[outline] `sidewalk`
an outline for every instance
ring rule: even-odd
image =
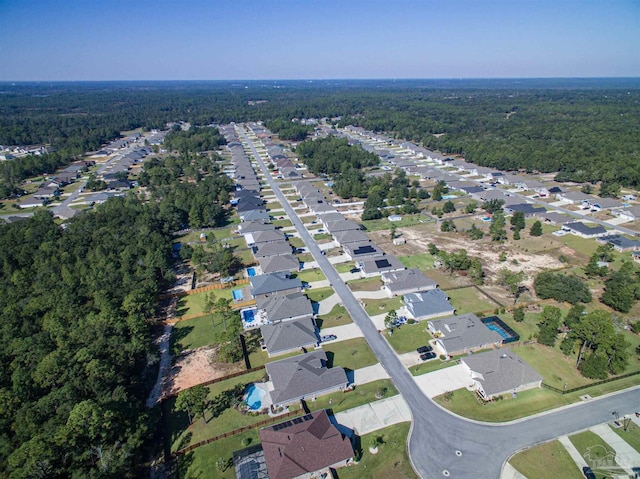
[[[525,476],[520,473],[512,466],[507,462],[504,467],[501,475],[501,479],[527,479],[526,476]]]
[[[640,454],[623,439],[611,429],[607,422],[590,428],[591,431],[598,435],[615,451],[616,455],[615,459],[618,464],[624,469],[626,473],[632,475],[632,466],[640,465]]]
[[[565,448],[578,467],[581,469],[589,466],[584,458],[571,442],[568,437],[569,436],[564,435],[559,437],[558,439]]]

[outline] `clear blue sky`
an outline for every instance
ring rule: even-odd
[[[166,80],[384,78],[594,77],[640,76],[640,0],[387,0],[17,0],[0,0],[0,80]]]

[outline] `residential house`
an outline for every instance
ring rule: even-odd
[[[468,353],[482,349],[500,346],[504,338],[497,332],[488,328],[475,314],[471,313],[449,317],[428,322],[428,330],[436,339],[436,343],[443,353],[450,356]]]
[[[445,292],[437,288],[426,291],[405,294],[403,298],[404,305],[408,312],[410,317],[417,320],[426,320],[441,316],[454,314],[455,308],[451,305]]]
[[[362,260],[357,263],[358,266],[361,270],[365,277],[371,277],[380,275],[384,273],[389,273],[405,269],[405,267],[394,255],[385,255],[380,257]]]
[[[556,194],[556,199],[564,201],[573,204],[577,204],[588,203],[593,200],[595,200],[595,197],[578,191],[567,191]]]
[[[548,211],[541,216],[545,222],[552,224],[558,224],[562,225],[568,223],[574,222],[574,219],[567,215],[555,212],[556,211]]]
[[[258,258],[258,259],[262,273],[285,272],[295,272],[300,270],[300,263],[297,257],[292,254],[284,254],[282,255],[266,256]]]
[[[311,301],[303,294],[299,292],[292,292],[294,293],[281,294],[260,298],[256,300],[257,314],[259,319],[273,323],[295,319],[299,319],[307,317],[312,317],[314,314]]]
[[[384,255],[384,251],[375,243],[369,240],[369,241],[357,243],[351,243],[343,245],[343,250],[346,256],[351,260],[359,261],[365,258],[369,258],[380,257]]]
[[[262,335],[264,347],[270,357],[288,353],[298,351],[302,348],[311,348],[315,346],[319,343],[318,331],[313,319],[309,317],[262,325],[260,329]]]
[[[265,243],[261,243],[252,247],[254,257],[257,259],[264,257],[282,255],[287,255],[292,253],[293,249],[290,243],[285,240],[277,241]]]
[[[333,235],[334,234],[342,231],[357,230],[361,230],[361,226],[353,221],[351,220],[342,220],[338,221],[330,222],[326,225],[327,230]]]
[[[437,287],[437,282],[429,278],[418,268],[413,268],[390,272],[385,272],[380,276],[384,284],[382,289],[386,290],[390,297],[401,296],[406,294],[432,290]]]
[[[345,217],[341,213],[335,212],[325,212],[325,213],[318,215],[318,219],[323,225],[326,228],[328,224],[340,221],[344,221]]]
[[[302,282],[297,278],[290,278],[289,273],[280,272],[272,273],[254,276],[249,278],[251,293],[254,299],[264,298],[276,294],[285,294],[297,292],[300,292],[302,288]]]
[[[543,215],[546,213],[546,209],[543,207],[535,206],[531,204],[527,203],[518,203],[516,204],[504,205],[503,209],[506,216],[512,215],[518,212],[522,212],[525,218],[530,218]]]
[[[632,240],[620,235],[615,234],[613,235],[608,235],[599,237],[596,241],[600,243],[607,244],[611,244],[615,250],[620,252],[633,251],[640,251],[640,241],[636,240]]]
[[[270,220],[270,216],[265,211],[261,209],[251,210],[244,212],[239,215],[242,222],[243,221],[256,221],[267,222]]]
[[[271,223],[265,223],[262,221],[246,221],[248,222],[243,222],[239,224],[238,229],[239,234],[244,235],[258,231],[275,230],[275,225]]]
[[[320,410],[295,419],[261,429],[259,433],[265,460],[270,479],[303,479],[327,477],[333,477],[331,470],[348,465],[354,457],[353,447],[349,439],[343,435],[331,421],[325,410]],[[243,477],[239,479],[250,479]],[[252,476],[251,479],[258,479]]]
[[[632,253],[632,259],[636,262],[640,263],[640,251],[637,251]]]
[[[304,399],[309,399],[336,391],[347,389],[349,382],[345,370],[340,367],[334,367],[330,369],[327,366],[327,357],[325,351],[319,350],[273,362],[266,363],[266,371],[273,385],[273,389],[270,393],[273,405],[278,406],[286,405]]]
[[[540,387],[543,377],[520,357],[508,348],[502,348],[471,355],[461,358],[461,363],[467,370],[476,392],[486,401],[505,394],[511,394],[530,389]]]
[[[640,220],[640,205],[635,205],[627,208],[622,208],[615,211],[618,217],[630,221]]]
[[[607,235],[607,230],[603,227],[599,225],[595,226],[589,226],[581,222],[566,223],[562,227],[563,230],[568,231],[573,234],[585,238],[595,238]]]
[[[362,243],[370,241],[368,236],[361,230],[348,230],[346,231],[341,231],[337,232],[333,235],[334,243],[338,246],[344,246],[348,244],[357,243]]]
[[[274,229],[268,230],[256,231],[243,235],[248,247],[257,246],[267,243],[285,241],[285,237],[282,232]]]

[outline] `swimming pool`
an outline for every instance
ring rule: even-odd
[[[238,289],[239,290],[232,290],[232,293],[233,299],[237,301],[242,300],[243,297],[242,290]]]
[[[491,330],[495,331],[501,335],[504,339],[509,339],[511,336],[499,326],[496,324],[492,322],[493,323],[486,323],[486,326]]]
[[[442,195],[442,199],[447,200],[453,199],[457,198],[457,195]]]
[[[247,275],[250,277],[254,277],[256,274],[255,268],[251,267],[249,268],[247,268]]]
[[[250,323],[254,321],[255,317],[255,309],[246,309],[248,310],[243,310],[241,313],[243,321],[247,323]]]
[[[245,401],[247,405],[249,410],[257,410],[261,408],[262,404],[262,400],[265,394],[264,390],[260,388],[255,386],[255,384],[248,385],[247,393]]]

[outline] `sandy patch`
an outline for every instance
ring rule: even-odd
[[[219,377],[223,377],[237,371],[244,370],[244,363],[240,362],[231,364],[225,363],[212,363],[211,359],[215,353],[216,348],[208,347],[204,347],[188,351],[176,358],[175,362],[169,373],[164,379],[164,395],[175,394],[180,391]]]

